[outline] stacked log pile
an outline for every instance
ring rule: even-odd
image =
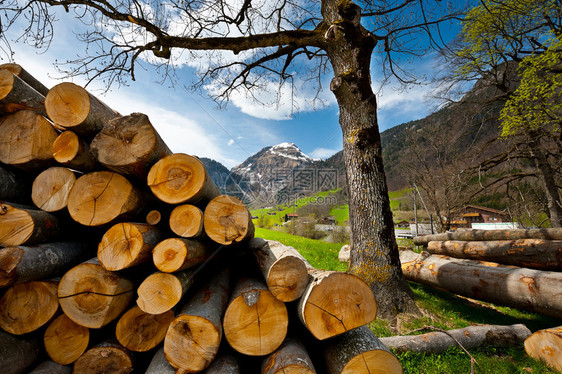
[[[79,86],[65,82],[48,90],[16,64],[0,65],[0,295],[0,365],[3,373],[43,372],[58,373],[123,373],[134,372],[160,373],[339,372],[367,373],[382,369],[401,373],[400,363],[365,325],[376,318],[376,302],[367,284],[351,274],[314,269],[294,248],[254,237],[252,218],[243,202],[232,196],[222,195],[197,157],[171,152],[145,114],[121,115]]]

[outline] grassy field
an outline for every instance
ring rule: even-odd
[[[425,327],[432,326],[442,329],[450,329],[461,328],[476,324],[490,324],[509,325],[522,322],[532,331],[562,325],[562,320],[469,299],[413,283],[410,284],[418,305],[423,311],[423,317],[399,316],[395,327],[383,320],[376,320],[370,324],[370,328],[380,337],[399,334],[404,335]],[[476,361],[475,366],[475,373],[506,373],[557,373],[540,362],[527,356],[522,346],[506,348],[483,347],[469,351]],[[447,373],[470,373],[471,369],[470,357],[459,347],[453,347],[441,354],[406,353],[397,355],[406,373],[440,374]],[[256,228],[256,236],[281,242],[294,247],[315,267],[328,270],[345,271],[347,266],[339,262],[337,258],[341,244],[332,244],[274,231]],[[411,244],[411,241],[399,243],[401,245]]]

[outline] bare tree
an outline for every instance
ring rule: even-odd
[[[390,317],[398,312],[417,310],[401,271],[381,154],[381,143],[377,121],[377,104],[371,81],[371,64],[373,56],[378,57],[377,66],[386,77],[394,75],[404,82],[413,82],[413,77],[397,63],[398,59],[416,58],[442,42],[439,38],[439,26],[457,16],[444,3],[436,0],[390,0],[354,2],[349,0],[296,1],[292,0],[255,1],[193,0],[148,1],[130,0],[42,0],[30,1],[4,0],[1,5],[2,33],[18,22],[26,22],[23,38],[33,45],[47,48],[53,35],[53,7],[61,7],[84,22],[87,31],[79,36],[88,46],[88,55],[73,62],[69,75],[84,73],[91,79],[104,79],[107,84],[124,81],[130,76],[134,78],[135,67],[141,58],[159,66],[163,74],[172,74],[172,67],[187,57],[193,61],[201,58],[201,50],[207,52],[198,87],[213,87],[212,93],[219,99],[228,99],[234,92],[252,95],[260,89],[278,89],[287,83],[297,90],[299,81],[306,86],[315,81],[321,91],[323,73],[334,74],[329,87],[338,101],[343,138],[345,166],[349,188],[352,253],[349,270],[367,281],[377,298],[380,316]]]

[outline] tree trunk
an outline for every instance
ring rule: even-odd
[[[70,374],[73,372],[71,367],[58,364],[52,361],[46,361],[37,366],[36,368],[29,372],[29,374]]]
[[[117,344],[108,341],[100,344],[86,351],[74,364],[73,374],[105,374],[109,373],[116,374],[127,374],[133,371],[133,359],[129,351]]]
[[[299,341],[295,339],[287,339],[280,348],[265,359],[262,365],[262,374],[315,374],[316,372],[313,364],[304,345]]]
[[[41,342],[39,338],[30,336],[22,337],[18,337],[2,331],[0,331],[0,366],[2,369],[2,374],[20,374],[27,373],[41,354]]]
[[[118,223],[110,228],[103,236],[99,244],[97,255],[99,261],[104,268],[111,271],[116,271],[125,269],[152,260],[152,249],[159,243],[163,236],[159,229],[150,225],[138,223]]]
[[[90,145],[76,134],[72,131],[64,131],[54,140],[52,147],[53,158],[59,163],[67,167],[84,172],[89,172],[101,169],[101,166],[90,151]]]
[[[467,349],[475,348],[483,345],[500,346],[519,346],[531,333],[525,325],[521,324],[509,325],[511,326],[493,325],[471,326],[460,329],[451,330],[446,332],[437,331],[419,335],[399,336],[380,338],[381,342],[387,347],[398,353],[408,352],[441,353],[453,346],[460,344]]]
[[[52,153],[52,144],[58,135],[55,129],[47,119],[33,111],[27,110],[22,110],[1,118],[0,119],[0,162],[28,171],[34,172],[55,164]]]
[[[165,354],[169,362],[176,367],[191,372],[198,372],[208,367],[217,354],[222,336],[222,329],[221,320],[227,305],[228,298],[230,291],[230,275],[228,270],[223,270],[193,296],[171,324],[166,335],[164,343]]]
[[[118,318],[127,308],[134,296],[134,288],[132,282],[115,272],[111,272],[104,269],[95,258],[76,266],[68,271],[62,278],[59,284],[58,293],[60,304],[65,314],[75,322],[83,326],[91,328],[100,328]]]
[[[288,319],[288,314],[284,303],[275,298],[261,280],[243,277],[237,283],[226,311],[223,323],[225,336],[231,347],[243,354],[253,356],[261,356],[270,354],[278,348],[284,341],[287,333]]]
[[[85,260],[91,256],[91,245],[83,242],[57,242],[51,243],[40,244],[33,246],[17,246],[7,247],[0,249],[0,287],[6,287],[16,283],[20,283],[35,280],[43,279],[58,275],[62,272],[79,263]]]
[[[9,246],[30,245],[43,242],[47,242],[58,238],[61,232],[61,225],[58,219],[52,214],[42,211],[15,204],[9,204],[0,202],[0,246]]]
[[[372,35],[367,33],[361,24],[360,8],[350,1],[323,2],[322,13],[325,25],[331,25],[325,36],[324,48],[327,53],[336,76],[332,81],[330,87],[336,98],[340,109],[340,124],[342,129],[344,158],[350,197],[349,205],[351,228],[351,251],[349,271],[365,280],[375,294],[380,316],[390,318],[398,312],[418,310],[413,301],[411,293],[401,274],[397,244],[394,235],[394,226],[383,165],[380,135],[378,130],[376,97],[371,88],[370,67],[371,58],[376,42]]]
[[[7,113],[12,113],[21,110],[31,110],[39,114],[46,114],[44,104],[45,97],[11,72],[0,68],[0,108]]]
[[[202,235],[203,231],[203,212],[196,206],[188,204],[180,205],[174,208],[170,215],[169,221],[170,229],[178,236],[186,238],[198,237]]]
[[[0,327],[7,332],[16,335],[22,335],[36,330],[49,322],[55,315],[59,308],[59,302],[57,298],[57,283],[52,281],[33,281],[14,285],[5,292],[0,300]]]
[[[534,239],[553,240],[562,240],[562,229],[548,229],[545,228],[541,229],[525,229],[503,230],[480,230],[458,231],[450,233],[446,233],[422,236],[418,236],[414,238],[414,245],[426,245],[431,241],[445,241],[449,240],[466,241],[483,241],[506,240]]]
[[[562,272],[542,271],[470,260],[456,259],[450,257],[437,255],[430,255],[426,252],[419,254],[407,250],[400,253],[404,274],[406,279],[457,294],[494,303],[532,311],[560,318],[562,317],[562,300],[559,296],[559,291],[562,287]]]
[[[372,332],[366,325],[361,327],[351,330],[333,339],[328,340],[325,344],[323,351],[328,374],[358,374],[381,373],[403,373],[401,364],[398,360],[388,349]]]
[[[205,204],[212,199],[220,194],[218,189],[208,174],[203,164],[198,158],[184,154],[179,153],[170,155],[163,158],[155,164],[151,168],[147,178],[147,183],[156,197],[165,202],[171,204],[192,203],[198,203]]]
[[[170,310],[177,305],[193,284],[194,280],[194,271],[190,269],[174,273],[162,273],[158,272],[149,276],[142,282],[137,291],[138,297],[136,302],[142,311],[152,314],[160,314]]]
[[[561,372],[562,372],[562,326],[541,330],[534,333],[525,340],[524,344],[526,353],[536,359],[544,361],[550,366]]]
[[[237,242],[241,242],[253,238],[255,229],[252,221],[250,212],[244,203],[237,198],[226,195],[221,195],[216,197],[207,204],[204,213],[204,226],[205,232],[210,239],[220,244],[227,245]]]
[[[489,241],[478,241],[470,242],[460,241],[428,242],[427,251],[433,254],[445,255],[457,258],[461,258],[495,262],[505,265],[511,265],[532,268],[542,270],[562,270],[562,241],[545,240],[541,239],[523,239],[519,240]]]
[[[118,117],[118,113],[113,110],[92,95],[83,88],[73,83],[65,82],[57,85],[51,88],[45,98],[45,105],[48,116],[55,124],[87,138],[93,138],[112,119]]]
[[[122,315],[116,326],[116,337],[120,344],[131,351],[140,352],[145,352],[154,348],[164,340],[167,330],[171,322],[174,318],[174,311],[168,311],[161,314],[149,314],[142,311],[138,306],[135,306]]]
[[[63,365],[68,365],[76,361],[86,350],[90,342],[90,332],[88,328],[75,323],[65,314],[61,314],[49,324],[45,332],[43,341],[47,353],[52,360],[57,363]]]
[[[177,238],[170,238],[164,240],[156,245],[152,253],[152,257],[154,264],[159,271],[170,273],[190,268],[202,263],[209,258],[210,253],[209,246],[203,242],[191,239]]]
[[[70,170],[64,167],[51,167],[40,173],[35,179],[32,186],[32,200],[35,205],[42,210],[49,212],[59,211],[67,207],[69,194],[76,180],[75,174]]]
[[[301,321],[316,339],[323,340],[345,332],[373,321],[377,315],[377,302],[367,284],[360,278],[351,274],[339,272],[312,269],[308,271],[312,278],[299,302],[297,311]]]
[[[135,177],[140,180],[145,181],[151,167],[159,160],[172,153],[156,131],[145,114],[133,113],[133,114],[113,119],[95,137],[90,145],[91,151],[98,161],[107,168],[121,174]]]
[[[6,63],[0,65],[0,69],[11,71],[15,75],[21,79],[26,83],[33,88],[42,95],[46,96],[48,92],[48,88],[26,71],[21,65],[13,63]]]
[[[26,176],[19,172],[9,169],[7,166],[0,164],[0,201],[7,201],[15,203],[30,203],[31,188],[31,184]]]
[[[284,302],[288,302],[296,300],[302,295],[309,282],[309,275],[307,270],[306,261],[293,247],[289,247],[275,241],[269,241],[259,238],[254,238],[249,243],[250,248],[253,252],[257,260],[257,264],[261,271],[272,294],[279,300]]]

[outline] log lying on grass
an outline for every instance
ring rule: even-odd
[[[221,195],[216,197],[207,204],[204,213],[204,229],[208,237],[219,244],[228,245],[253,238],[255,229],[251,219],[251,215],[246,206],[242,201],[234,197],[226,195]]]
[[[339,272],[310,269],[309,272],[312,278],[299,302],[297,311],[301,321],[314,337],[320,340],[326,339],[371,322],[376,318],[377,306],[373,293],[365,282],[355,275]]]
[[[154,314],[160,314],[170,310],[177,305],[193,284],[194,280],[193,274],[193,270],[190,269],[174,273],[165,273],[157,272],[147,277],[140,285],[137,291],[138,295],[137,304],[143,312]]]
[[[431,241],[445,241],[450,240],[473,241],[509,240],[530,239],[562,240],[562,228],[544,228],[540,229],[525,229],[503,230],[478,230],[458,231],[449,233],[421,236],[414,237],[414,245],[426,245]]]
[[[303,293],[309,282],[309,275],[307,270],[306,261],[293,247],[289,247],[275,241],[269,241],[259,238],[254,238],[249,243],[250,249],[252,249],[257,260],[258,266],[263,274],[269,289],[274,296],[281,301],[286,302],[297,300]]]
[[[311,374],[315,374],[316,372],[313,364],[303,344],[299,340],[288,338],[282,345],[281,347],[265,359],[262,365],[262,374],[284,374],[288,373]]]
[[[155,246],[152,253],[152,257],[154,264],[160,271],[169,273],[191,268],[205,261],[210,256],[210,250],[209,246],[202,242],[196,240],[180,238],[170,238],[162,241]]]
[[[562,300],[559,296],[559,291],[562,287],[562,272],[542,271],[473,260],[459,259],[437,255],[431,255],[426,252],[420,254],[407,250],[399,252],[405,279],[457,294],[494,303],[532,311],[560,318],[562,317]]]
[[[15,336],[6,332],[0,331],[0,367],[2,370],[2,374],[17,374],[26,373],[33,365],[41,353],[41,340],[37,337],[26,336],[24,337]]]
[[[463,258],[495,262],[507,265],[511,265],[544,270],[562,270],[562,240],[526,239],[520,239],[518,240],[480,241],[446,241],[442,242],[434,241],[428,243],[427,247],[427,251],[433,254],[445,255],[457,258]]]
[[[134,306],[121,316],[116,326],[116,337],[120,344],[131,351],[138,352],[145,352],[154,348],[164,340],[167,330],[171,322],[174,318],[174,314],[171,310],[161,314],[149,314],[142,311],[138,306]]]
[[[107,341],[89,349],[75,362],[73,372],[75,374],[104,374],[108,373],[117,374],[127,374],[134,370],[134,362],[133,358],[128,350],[118,344],[108,341]]]
[[[19,110],[32,110],[36,112],[45,114],[44,102],[45,97],[17,76],[10,71],[0,68],[0,104],[4,107],[4,111],[9,113]]]
[[[558,326],[550,329],[539,330],[526,339],[524,343],[525,349],[528,354],[536,359],[545,361],[549,365],[562,373],[562,326]]]
[[[65,314],[61,314],[48,325],[43,338],[45,349],[50,358],[55,362],[62,365],[68,365],[76,361],[87,349],[90,341],[90,332],[88,328],[77,324],[69,318]]]
[[[196,206],[189,204],[183,204],[174,208],[170,215],[169,221],[170,229],[178,236],[186,238],[192,238],[201,236],[203,232],[203,212]]]
[[[67,167],[84,172],[88,172],[100,169],[101,166],[90,151],[90,146],[86,141],[82,139],[75,133],[71,131],[64,131],[53,141],[52,150],[53,158],[59,163]]]
[[[325,342],[323,351],[328,374],[358,374],[381,373],[402,373],[402,367],[399,361],[377,337],[372,332],[366,325],[349,331]]]
[[[67,207],[68,203],[68,197],[73,186],[76,181],[76,176],[72,171],[64,167],[51,167],[40,173],[35,179],[32,186],[32,192],[31,196],[34,204],[40,209],[49,212],[59,211]]]
[[[56,240],[60,235],[62,226],[59,220],[52,214],[39,210],[16,204],[11,204],[0,202],[0,246],[10,246],[29,245]]]
[[[470,326],[465,328],[452,330],[445,332],[439,331],[431,332],[419,335],[399,336],[380,338],[381,342],[387,347],[393,349],[394,352],[401,353],[408,351],[414,352],[439,353],[446,351],[450,347],[460,344],[467,349],[475,348],[483,345],[500,346],[515,346],[520,344],[531,335],[530,331],[524,324],[516,324],[507,326],[497,325],[492,325]]]
[[[0,65],[0,69],[8,70],[21,79],[38,92],[42,95],[46,96],[49,90],[46,86],[45,86],[28,72],[20,65],[15,63],[6,63]]]

